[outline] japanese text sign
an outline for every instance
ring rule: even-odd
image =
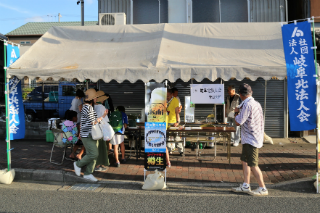
[[[287,24],[282,27],[283,44],[287,69],[288,93],[289,112],[290,120],[290,131],[299,131],[310,130],[316,128],[316,82],[315,73],[314,54],[311,48],[313,46],[311,30],[311,24],[307,22],[299,22],[295,24]]]
[[[149,171],[152,170],[164,170],[166,167],[166,153],[145,153],[145,169]]]
[[[222,84],[191,84],[190,88],[191,90],[191,102],[195,104],[223,104],[224,102],[224,85]]]
[[[145,152],[150,152],[159,153],[157,152],[165,153],[166,151],[166,123],[160,123],[150,122],[146,122],[145,125]]]

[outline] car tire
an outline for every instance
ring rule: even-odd
[[[35,114],[31,112],[27,112],[26,114],[25,112],[25,118],[26,122],[31,122],[35,120]]]

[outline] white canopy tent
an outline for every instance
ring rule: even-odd
[[[226,80],[233,78],[240,80],[247,78],[255,80],[259,77],[268,80],[273,77],[284,79],[286,75],[286,66],[284,56],[280,23],[199,23],[195,24],[186,23],[182,24],[162,24],[111,26],[53,27],[36,42],[25,54],[8,69],[9,76],[16,76],[21,79],[26,76],[32,79],[39,77],[44,80],[51,77],[55,80],[63,78],[69,80],[77,78],[80,82],[89,79],[95,82],[101,79],[106,82],[113,80],[120,82],[127,80],[133,83],[139,80],[146,82],[153,80],[160,82],[166,79],[173,82],[179,79],[186,81],[193,79],[200,81],[206,78],[213,81],[219,78]]]

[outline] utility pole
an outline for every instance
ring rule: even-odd
[[[79,0],[78,2],[77,0],[77,4],[78,6],[80,2],[81,4],[81,25],[84,26],[84,0]]]
[[[58,13],[58,22],[60,22],[60,17],[62,17],[60,13]]]

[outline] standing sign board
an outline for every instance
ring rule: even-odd
[[[149,171],[157,169],[160,170],[165,170],[166,166],[166,119],[166,115],[167,89],[165,88],[163,83],[149,82],[146,84],[145,95],[145,110],[147,121],[145,124],[145,169]]]
[[[306,21],[307,22],[299,22],[295,24],[287,24],[282,27],[283,43],[287,68],[289,113],[290,119],[290,131],[298,131],[311,130],[316,128],[316,82],[315,73],[314,54],[312,48],[313,44],[312,40],[311,27],[310,23]]]
[[[145,125],[145,169],[149,170],[153,170],[157,169],[160,170],[164,170],[166,165],[165,163],[166,145],[166,123],[148,122],[146,122]]]
[[[191,84],[190,88],[191,98],[191,102],[195,104],[224,104],[224,84]]]
[[[9,102],[9,122],[10,140],[21,139],[25,138],[25,122],[24,109],[23,105],[22,96],[21,81],[15,77],[9,80],[9,91],[10,89],[8,104]],[[19,46],[14,46],[10,44],[7,44],[7,67],[11,66],[20,56]]]

